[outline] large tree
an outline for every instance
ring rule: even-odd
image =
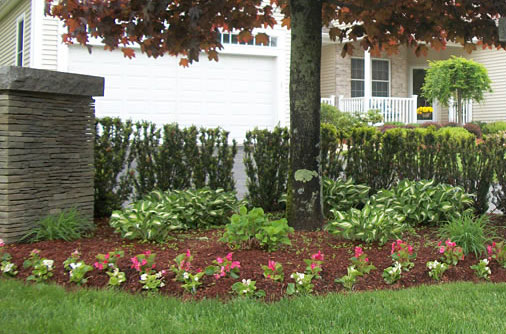
[[[108,49],[121,48],[125,55],[131,57],[135,54],[130,47],[137,43],[143,53],[155,57],[165,54],[182,56],[180,64],[184,66],[199,59],[200,52],[205,52],[210,60],[218,60],[218,52],[223,46],[216,40],[220,29],[240,31],[240,39],[246,41],[251,39],[255,27],[271,27],[276,24],[274,12],[277,6],[283,16],[281,23],[291,29],[290,103],[291,141],[288,205],[287,212],[290,224],[298,229],[312,229],[322,226],[321,188],[319,159],[320,141],[319,131],[321,38],[322,27],[328,27],[330,38],[344,42],[343,56],[353,52],[352,41],[358,41],[361,47],[375,54],[386,52],[390,54],[397,52],[400,45],[406,45],[412,48],[417,55],[426,54],[428,48],[443,49],[448,42],[461,43],[469,53],[478,45],[504,47],[506,43],[500,43],[496,24],[497,18],[506,16],[506,1],[448,0],[353,0],[345,1],[323,0],[187,0],[162,1],[150,0],[63,0],[57,1],[47,0],[47,11],[64,21],[68,29],[63,38],[68,44],[75,41],[86,45],[90,36],[100,38]],[[267,35],[259,34],[256,41],[266,40]]]

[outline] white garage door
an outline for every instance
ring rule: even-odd
[[[105,96],[96,100],[96,113],[98,117],[109,116],[118,116],[124,119],[147,120],[160,124],[176,122],[183,126],[194,125],[208,127],[221,127],[231,132],[231,137],[242,141],[247,130],[257,126],[261,128],[272,128],[276,122],[277,99],[276,80],[276,61],[274,57],[228,55],[220,55],[220,62],[209,62],[205,56],[200,61],[187,68],[180,67],[176,58],[168,56],[156,59],[149,58],[139,53],[134,59],[124,58],[122,53],[105,51],[95,47],[91,56],[86,49],[78,46],[71,46],[69,50],[69,72],[101,76],[105,77]]]

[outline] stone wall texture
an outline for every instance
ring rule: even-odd
[[[9,82],[0,80],[0,238],[9,241],[14,241],[24,234],[46,215],[58,213],[65,209],[76,208],[86,219],[93,220],[94,174],[93,160],[94,156],[94,100],[76,89],[76,95],[55,93],[55,85],[48,88],[47,82],[56,81],[61,74],[68,85],[73,81],[83,80],[82,76],[74,76],[73,80],[68,74],[36,70],[20,70],[10,66],[10,78],[16,78]],[[32,78],[36,76],[41,83],[39,86],[32,84],[25,90],[17,84],[13,85],[13,80],[23,81],[22,73]],[[86,85],[102,85],[103,93],[103,79],[90,81],[90,77],[84,77]],[[6,72],[5,68],[0,68],[0,75]]]

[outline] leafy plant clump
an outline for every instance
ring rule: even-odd
[[[329,216],[331,210],[344,211],[354,208],[359,208],[367,202],[369,198],[370,187],[363,185],[358,185],[354,184],[353,180],[349,179],[345,181],[341,180],[333,180],[329,178],[323,178],[323,192],[324,210],[326,215]]]
[[[262,208],[254,208],[249,211],[244,206],[239,209],[239,213],[231,216],[230,222],[226,227],[225,232],[220,240],[227,243],[234,248],[252,248],[256,243],[260,248],[264,248],[270,251],[274,251],[284,244],[290,246],[291,242],[288,235],[295,230],[287,224],[287,220],[283,218],[279,220],[271,221],[266,217]]]
[[[225,224],[229,215],[237,210],[239,203],[234,193],[225,191],[221,189],[214,190],[207,188],[193,190],[175,190],[166,192],[154,191],[142,200],[134,203],[124,210],[113,212],[109,223],[123,238],[132,239],[139,239],[145,241],[165,241],[171,231],[199,228],[206,228]]]
[[[485,253],[486,251],[486,243],[492,240],[487,236],[485,230],[488,222],[488,218],[485,214],[475,219],[471,214],[466,214],[461,217],[452,219],[449,223],[440,227],[439,232],[442,239],[450,239],[461,247],[465,255],[472,253],[477,257]]]
[[[60,214],[47,216],[38,222],[35,227],[22,237],[20,241],[36,242],[48,240],[56,240],[73,241],[89,235],[95,228],[94,223],[81,216],[75,208],[62,211]]]

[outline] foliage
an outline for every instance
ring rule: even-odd
[[[29,258],[25,260],[23,264],[23,268],[32,268],[32,272],[27,278],[27,280],[32,280],[36,282],[41,282],[46,280],[53,276],[53,269],[54,261],[49,259],[43,258],[40,257],[40,250],[36,249],[31,251]]]
[[[255,130],[246,132],[246,137],[244,143],[244,163],[247,176],[247,185],[248,191],[247,200],[252,206],[261,207],[268,211],[278,211],[283,209],[280,205],[280,199],[282,194],[286,192],[286,185],[288,169],[289,149],[289,132],[287,128],[275,127],[273,131],[256,129]]]
[[[174,272],[176,281],[184,281],[184,276],[183,278],[184,273],[186,273],[190,271],[192,266],[191,263],[193,261],[193,257],[189,249],[187,249],[186,253],[184,253],[177,255],[175,259],[174,257],[174,263],[175,261],[176,265],[172,265],[170,266],[170,270]]]
[[[451,56],[451,59],[437,61],[433,62],[429,61],[429,68],[426,74],[424,84],[422,87],[422,95],[430,102],[436,100],[445,106],[448,106],[452,97],[457,103],[458,109],[458,124],[463,122],[462,104],[466,100],[474,100],[480,103],[484,98],[483,92],[491,92],[491,81],[488,76],[487,70],[483,65],[468,59],[461,57]]]
[[[109,270],[109,271],[114,269],[117,268],[117,261],[124,256],[124,252],[120,250],[119,251],[115,251],[109,252],[106,254],[98,254],[96,257],[97,261],[93,264],[94,267],[100,270],[105,270],[103,269]]]
[[[310,275],[314,278],[321,279],[320,273],[323,269],[322,270],[322,265],[324,261],[324,253],[323,255],[320,250],[316,253],[312,254],[310,259],[303,259],[307,266],[306,267],[305,273]]]
[[[314,286],[312,283],[313,275],[305,273],[296,272],[291,274],[289,277],[295,281],[295,283],[288,283],[286,292],[288,295],[301,294],[310,294],[313,290]]]
[[[251,298],[252,297],[265,297],[265,291],[261,290],[257,291],[256,285],[256,281],[252,281],[251,279],[244,279],[240,282],[237,282],[232,285],[232,289],[237,295]]]
[[[391,256],[393,261],[401,264],[401,266],[404,271],[408,271],[414,267],[414,263],[410,261],[417,259],[416,258],[416,254],[414,251],[413,247],[406,242],[399,239],[392,243],[391,252]]]
[[[330,216],[330,210],[346,211],[352,208],[360,208],[367,202],[370,189],[367,185],[354,184],[353,180],[349,179],[345,181],[341,180],[334,180],[327,178],[323,178],[323,191],[324,211],[327,217]]]
[[[132,263],[131,268],[135,269],[140,275],[145,274],[149,274],[153,273],[156,266],[155,264],[156,254],[148,250],[131,258],[130,260]]]
[[[140,276],[140,282],[142,286],[142,289],[150,291],[156,291],[160,288],[164,287],[166,285],[163,281],[165,273],[165,270],[163,270],[159,272],[151,271],[143,273]]]
[[[381,244],[385,244],[388,240],[400,237],[407,227],[404,223],[405,217],[400,215],[391,208],[380,208],[366,204],[362,210],[351,209],[347,212],[339,211],[333,211],[334,217],[328,224],[326,228],[330,233],[341,236],[346,239],[355,240],[360,240],[369,243],[377,240]]]
[[[11,262],[12,258],[12,256],[8,253],[3,251],[2,249],[5,245],[3,239],[0,239],[0,273],[5,276],[16,276],[18,273],[16,264],[15,264]]]
[[[497,122],[486,123],[483,127],[483,132],[488,135],[493,134],[495,134],[506,131],[506,121],[495,121]]]
[[[491,158],[494,168],[495,173],[497,180],[497,184],[493,188],[494,199],[493,201],[495,206],[504,213],[506,213],[506,134],[504,135],[500,135],[490,136],[487,141],[492,142],[492,158]]]
[[[86,264],[84,261],[80,260],[80,254],[76,249],[67,260],[64,261],[64,266],[65,270],[69,272],[69,282],[73,282],[79,285],[87,283],[88,278],[85,277],[87,273],[93,270],[92,266]]]
[[[467,140],[465,139],[473,140],[476,138],[475,137],[471,132],[466,129],[462,127],[454,126],[456,127],[449,126],[445,126],[436,131],[435,135],[438,137],[444,138],[446,137],[456,141],[461,140]]]
[[[437,281],[439,281],[444,273],[448,268],[448,265],[445,263],[441,263],[436,260],[434,261],[428,261],[426,265],[429,270],[429,276]]]
[[[330,124],[332,125],[346,136],[349,136],[352,130],[352,129],[366,125],[364,121],[360,118],[351,113],[347,112],[342,112],[337,108],[333,106],[323,103],[320,110],[321,114],[320,120],[322,124]]]
[[[457,243],[462,248],[465,255],[467,255],[472,252],[476,257],[485,253],[486,249],[485,244],[490,241],[486,234],[485,229],[488,222],[488,215],[483,215],[475,219],[471,214],[465,214],[459,218],[454,218],[444,225],[439,228],[440,237],[444,239],[449,239]]]
[[[114,287],[119,286],[126,281],[126,277],[125,273],[120,271],[120,269],[116,267],[111,271],[107,271],[106,273],[109,277],[108,285]]]
[[[38,242],[48,240],[58,240],[73,241],[89,235],[95,228],[94,223],[81,216],[75,208],[64,210],[60,213],[56,215],[49,215],[42,219],[21,238],[21,241]]]
[[[204,274],[204,272],[200,271],[195,272],[197,273],[192,273],[188,271],[189,272],[184,272],[182,276],[182,280],[183,284],[181,285],[183,289],[192,293],[193,294],[195,294],[198,288],[198,287],[202,285],[202,278]]]
[[[326,123],[322,123],[320,127],[321,144],[320,156],[321,154],[321,159],[320,163],[322,171],[322,176],[327,177],[332,179],[336,179],[340,177],[344,169],[344,161],[341,157],[344,151],[344,138],[347,137],[344,131],[340,129],[338,130],[334,125]]]
[[[477,277],[487,280],[490,280],[491,271],[489,267],[488,268],[489,260],[487,259],[482,259],[478,264],[470,266],[470,268],[474,270]]]
[[[444,246],[441,241],[438,243],[438,247],[441,258],[442,261],[447,264],[456,266],[460,260],[464,260],[464,256],[463,249],[457,246],[457,244],[449,239],[446,239]]]
[[[340,278],[335,280],[336,283],[341,283],[345,289],[351,291],[356,281],[356,277],[361,276],[363,276],[363,272],[362,272],[358,270],[353,266],[349,266],[347,269],[347,275],[345,275]]]
[[[294,229],[287,225],[286,219],[271,221],[266,217],[262,208],[254,208],[249,211],[244,206],[239,209],[239,213],[231,216],[230,222],[225,228],[225,232],[220,240],[235,248],[244,247],[251,248],[255,242],[261,247],[265,248],[269,251],[275,250],[283,244],[291,245],[288,234],[292,233]]]
[[[208,266],[205,270],[205,275],[214,275],[215,279],[219,279],[223,277],[230,277],[235,279],[239,278],[240,265],[240,261],[233,261],[233,252],[229,252],[224,258],[219,257],[212,262],[216,265],[212,266]]]
[[[138,239],[146,241],[165,241],[171,231],[195,228],[206,228],[212,226],[223,225],[230,214],[237,210],[238,202],[234,193],[226,192],[222,189],[212,190],[208,188],[193,190],[175,190],[167,192],[155,191],[148,195],[145,199],[131,204],[123,210],[113,212],[109,223],[123,238],[132,239]]]
[[[473,134],[476,138],[482,138],[482,131],[479,125],[477,125],[472,123],[468,123],[463,126],[464,130],[465,129],[469,132]]]
[[[350,260],[352,263],[354,268],[363,274],[369,274],[371,271],[376,269],[376,267],[371,263],[370,262],[368,257],[366,253],[364,253],[362,247],[361,247],[356,246],[354,250],[354,256]]]
[[[441,124],[437,123],[438,122],[434,122],[428,121],[430,122],[424,122],[419,126],[423,128],[434,127],[435,130],[437,130],[441,128]]]
[[[499,265],[506,269],[506,246],[504,241],[502,242],[497,242],[499,243],[494,242],[490,245],[487,246],[487,252],[489,257],[496,260],[497,261]]]
[[[371,204],[380,208],[389,208],[394,210],[400,215],[405,216],[405,221],[411,225],[432,224],[440,224],[455,217],[460,218],[463,212],[468,211],[473,202],[473,197],[465,192],[463,188],[450,186],[445,184],[438,184],[433,180],[426,180],[416,181],[402,180],[400,183],[389,190],[381,190],[371,198]]]
[[[265,278],[270,279],[281,282],[284,280],[284,275],[283,268],[282,264],[271,260],[269,260],[267,266],[263,265],[261,265],[262,268],[264,272],[263,274]]]
[[[382,276],[385,282],[390,285],[395,283],[396,282],[401,278],[402,272],[402,265],[398,262],[394,262],[393,266],[385,268],[383,273]]]
[[[128,171],[130,162],[129,160],[130,140],[133,130],[131,121],[122,122],[119,118],[112,118],[107,117],[95,119],[94,166],[95,166],[94,183],[94,213],[95,217],[109,217],[113,210],[121,209],[122,204],[130,197],[132,190],[131,175]]]

